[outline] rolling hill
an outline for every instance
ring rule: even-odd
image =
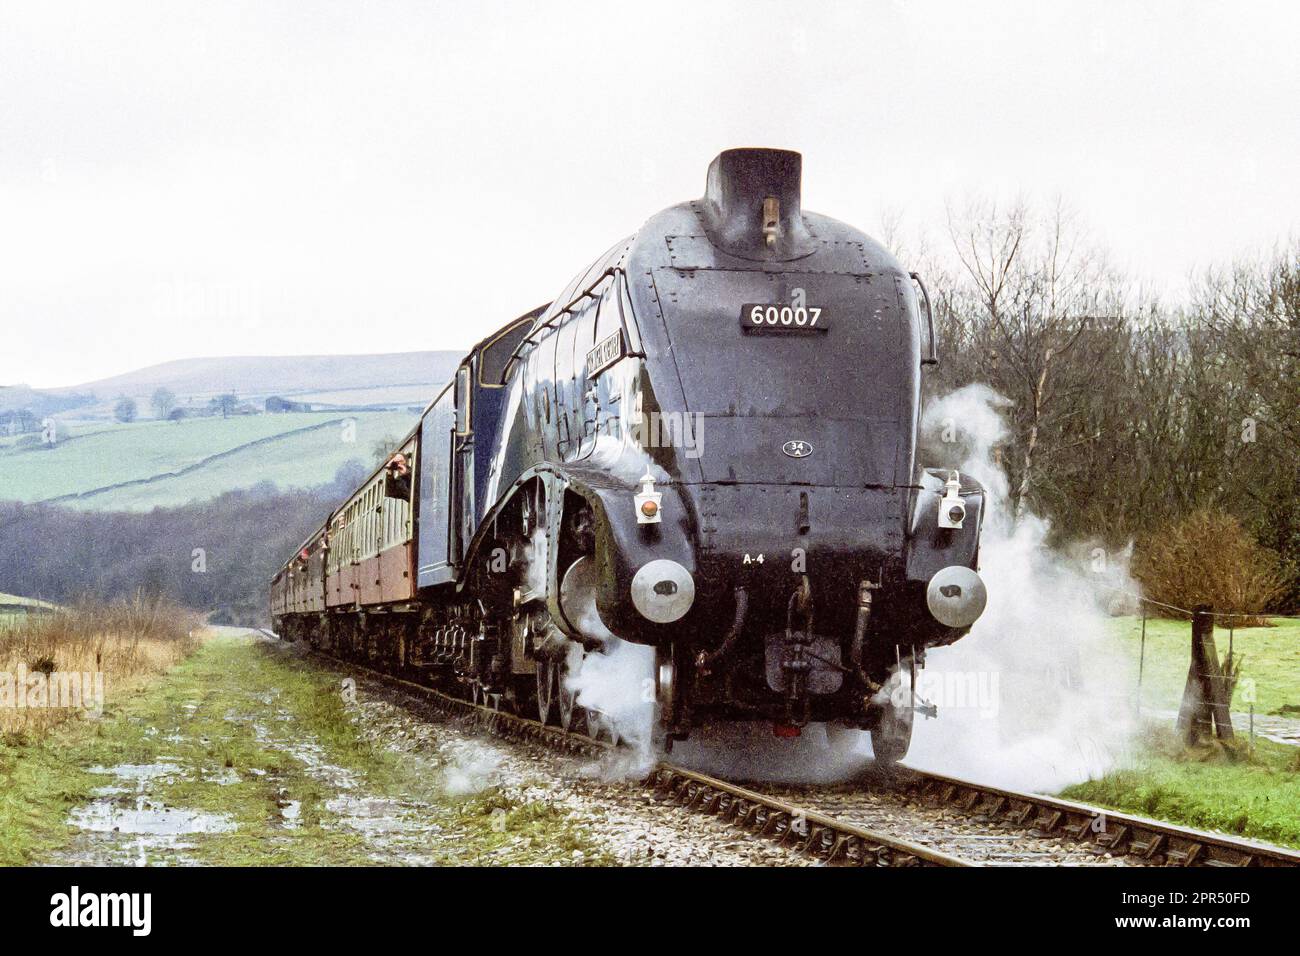
[[[20,385],[0,390],[0,411],[26,403],[40,418],[48,414],[59,420],[112,419],[115,402],[123,395],[135,400],[140,418],[151,416],[150,400],[156,389],[168,389],[176,398],[177,406],[190,411],[205,410],[210,399],[230,392],[260,410],[268,397],[276,396],[297,402],[308,401],[313,408],[378,408],[425,404],[451,378],[462,354],[451,350],[361,355],[253,356],[184,359],[155,365],[104,379],[61,388],[35,390]]]
[[[139,511],[204,501],[222,493],[270,482],[281,489],[313,487],[329,483],[349,461],[367,469],[375,463],[378,445],[396,443],[418,419],[412,411],[378,411],[341,414],[320,412],[194,419],[172,422],[149,421],[106,426],[72,434],[52,447],[0,445],[0,499],[54,503],[81,509]]]
[[[162,386],[181,396],[216,394],[231,390],[242,396],[287,395],[326,390],[353,390],[398,385],[438,386],[449,380],[462,353],[450,351],[427,351],[362,355],[257,356],[183,359],[151,366],[120,375],[75,386],[44,390],[54,395],[92,394],[100,397],[124,394],[147,394]]]
[[[229,491],[271,482],[279,489],[316,487],[331,482],[343,466],[371,468],[383,442],[396,442],[415,424],[418,413],[454,373],[460,354],[453,351],[347,356],[251,357],[179,360],[76,386],[42,391],[19,386],[0,389],[0,500],[55,503],[80,509],[140,511],[204,501]],[[149,400],[159,387],[170,390],[186,416],[178,421],[154,419]],[[242,414],[215,416],[208,404],[214,396],[234,392]],[[123,394],[136,400],[139,418],[126,424],[113,419],[113,405]],[[288,412],[264,413],[266,399],[275,396],[296,404]],[[34,423],[53,418],[56,439],[51,445]],[[21,423],[13,414],[26,409]]]

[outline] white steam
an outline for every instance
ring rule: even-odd
[[[1137,726],[1127,693],[1133,679],[1108,640],[1106,606],[1113,586],[1128,587],[1126,554],[1097,557],[1089,567],[1047,548],[1048,522],[1025,512],[1016,521],[1009,502],[1007,477],[996,461],[996,448],[1007,437],[999,409],[1010,403],[985,386],[971,385],[929,403],[921,427],[963,453],[959,468],[981,481],[987,490],[979,569],[988,587],[988,607],[967,636],[950,646],[928,651],[926,668],[918,678],[918,693],[937,697],[937,719],[916,718],[908,765],[1018,789],[1054,790],[1105,773],[1123,753]]]
[[[600,734],[628,743],[631,758],[623,769],[631,773],[647,769],[651,758],[655,701],[654,676],[654,648],[621,640],[606,627],[597,610],[594,568],[588,558],[577,576],[574,593],[566,593],[565,613],[589,641],[600,641],[600,647],[586,652],[580,643],[571,640],[567,645],[565,688],[576,695],[576,704],[586,709],[588,722],[599,726]]]
[[[986,492],[979,570],[988,587],[988,607],[968,635],[949,647],[931,649],[916,682],[919,697],[938,706],[936,719],[917,715],[907,765],[1015,789],[1050,791],[1106,773],[1124,753],[1137,727],[1129,694],[1134,677],[1109,640],[1105,607],[1113,603],[1115,589],[1134,590],[1127,574],[1127,552],[1113,556],[1079,543],[1074,558],[1047,548],[1048,522],[1025,512],[1017,520],[1010,505],[1008,480],[997,454],[1007,435],[1002,411],[1012,403],[983,385],[970,385],[929,403],[921,427],[950,450],[941,464],[969,473],[984,485]],[[822,782],[851,778],[869,764],[869,734],[844,731],[832,735],[814,724],[798,740],[776,740],[767,724],[699,728],[672,753],[673,760],[737,778]],[[634,748],[642,764],[652,757],[654,649],[612,639],[602,653],[588,653],[568,682],[582,705],[599,711]],[[627,450],[610,445],[603,452],[623,458]],[[637,448],[624,464],[642,467]]]
[[[501,755],[493,750],[476,749],[474,751],[457,753],[449,764],[443,768],[440,779],[441,789],[449,796],[466,796],[480,792],[497,783],[501,764]]]
[[[655,656],[654,648],[625,641],[615,637],[605,643],[602,650],[584,653],[577,643],[570,644],[569,671],[565,679],[567,689],[577,692],[577,704],[588,709],[587,720],[599,723],[606,735],[612,734],[628,745],[631,759],[623,769],[630,773],[643,772],[653,761],[654,753],[652,732],[655,718],[654,670]]]
[[[672,763],[731,780],[797,784],[832,784],[847,781],[868,771],[871,766],[869,742],[865,744],[866,734],[846,729],[832,741],[832,729],[819,724],[810,724],[795,738],[779,738],[774,736],[771,722],[739,721],[721,723],[694,729],[689,739],[676,744],[671,756]]]

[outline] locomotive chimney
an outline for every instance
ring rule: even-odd
[[[703,205],[703,218],[706,231],[713,244],[729,254],[752,260],[789,260],[810,254],[813,250],[812,240],[801,214],[801,155],[794,151],[754,148],[725,150],[714,159],[709,168]]]

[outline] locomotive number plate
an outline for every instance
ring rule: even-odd
[[[741,307],[739,319],[741,328],[751,332],[795,333],[818,333],[828,331],[829,319],[824,309],[818,307],[766,304],[746,304]]]

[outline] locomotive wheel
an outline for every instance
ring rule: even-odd
[[[606,714],[598,710],[584,708],[587,722],[587,735],[596,741],[606,737],[612,744],[616,745],[620,742],[621,737],[612,719]]]
[[[575,713],[583,708],[578,708],[576,704],[577,692],[565,687],[568,668],[567,662],[559,661],[552,665],[554,669],[559,726],[567,732],[573,728]]]
[[[914,657],[910,656],[907,661],[900,661],[900,666],[886,685],[888,701],[881,708],[878,721],[870,730],[874,758],[876,763],[885,766],[891,766],[905,756],[910,745],[915,709],[916,666]],[[901,671],[904,666],[909,667],[910,677],[906,692],[900,692],[902,685]]]
[[[910,744],[912,724],[910,717],[903,719],[899,715],[904,712],[899,708],[889,707],[882,716],[880,724],[871,730],[871,736],[874,759],[876,763],[886,766],[892,765],[905,756]]]
[[[536,694],[538,719],[543,725],[550,722],[555,694],[556,674],[554,663],[548,660],[538,660],[536,668]]]

